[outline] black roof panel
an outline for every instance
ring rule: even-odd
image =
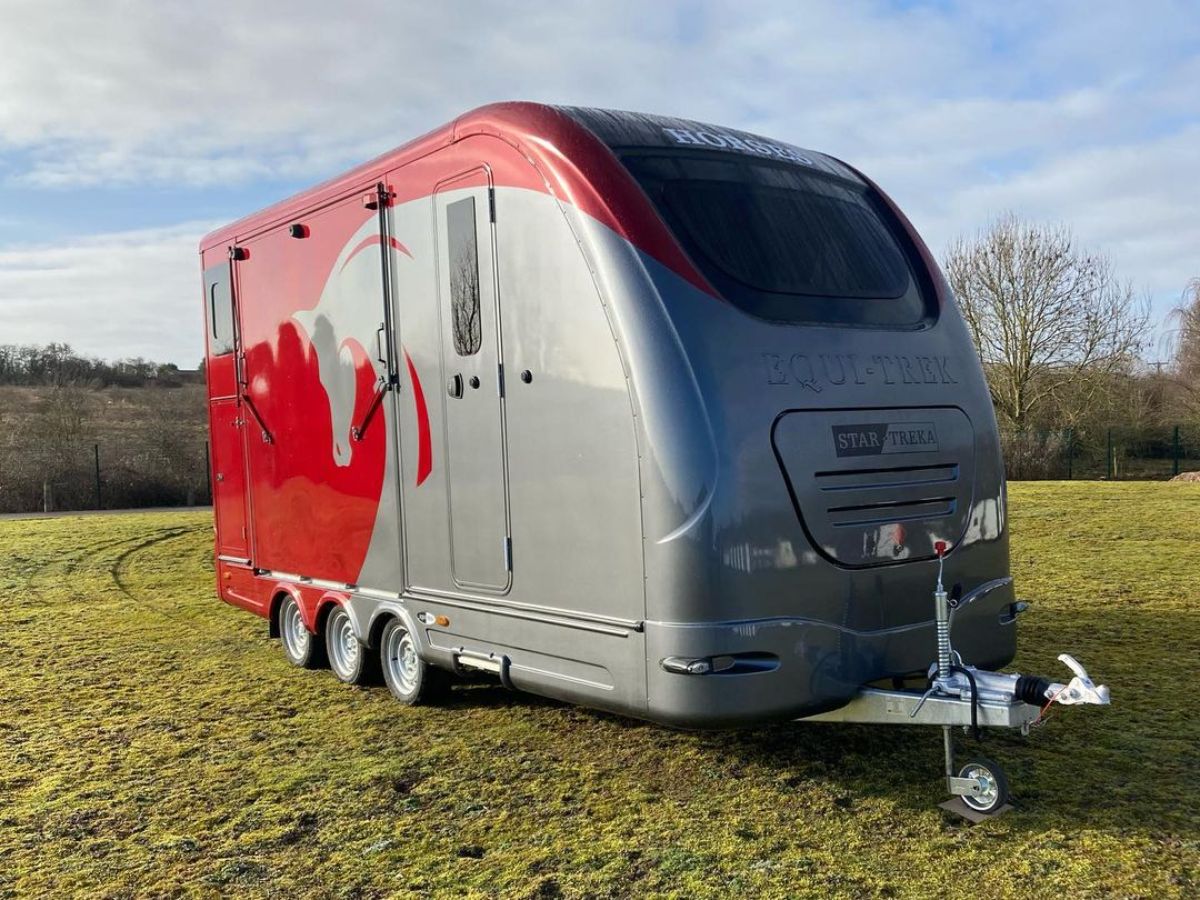
[[[559,109],[592,132],[604,143],[614,150],[623,149],[657,147],[677,149],[708,150],[749,155],[775,161],[809,166],[839,177],[861,182],[861,178],[852,170],[837,160],[824,154],[747,132],[680,118],[623,111],[564,106]]]

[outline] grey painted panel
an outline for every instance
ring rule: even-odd
[[[512,587],[504,598],[527,609],[569,612],[635,622],[644,618],[638,454],[629,391],[616,341],[581,249],[556,200],[542,193],[504,188],[497,190],[496,270],[504,307],[500,320],[506,367],[505,412],[507,459],[512,542]],[[463,360],[455,354],[435,282],[434,214],[430,201],[395,206],[391,213],[392,231],[410,253],[397,255],[393,279],[401,360],[397,420],[400,433],[403,512],[410,588],[484,605],[492,601],[487,590],[455,581],[451,573],[449,503],[461,486],[448,415],[463,401],[449,398],[445,382]],[[585,628],[542,623],[477,609],[451,615],[451,633],[471,625],[462,635],[537,656],[537,661],[515,662],[514,680],[531,691],[636,713],[644,710],[645,659],[640,637],[616,639]],[[412,371],[417,372],[430,424],[432,467],[419,485],[419,428]],[[613,684],[600,695],[572,674],[580,666],[602,667]],[[557,672],[550,659],[569,661]],[[526,384],[519,375],[528,368],[532,379]],[[451,201],[465,192],[455,191],[444,198]],[[456,567],[461,546],[455,541]]]
[[[395,254],[392,273],[400,384],[396,408],[400,450],[401,507],[407,581],[406,586],[455,590],[450,568],[449,535],[443,415],[441,353],[442,334],[437,299],[436,255],[432,198],[426,197],[390,208],[390,232],[408,252]],[[424,427],[429,441],[428,471],[422,471],[421,435]],[[404,176],[398,173],[388,177],[393,183]]]
[[[935,629],[931,621],[879,630],[863,631],[799,617],[790,617],[702,625],[646,623],[649,718],[687,727],[714,727],[750,724],[769,719],[786,719],[840,706],[853,697],[862,683],[889,675],[923,672],[935,654]],[[1015,653],[1016,627],[998,625],[1000,615],[1013,600],[1011,585],[1005,585],[969,607],[971,618],[954,621],[954,647],[976,665],[987,668],[1005,665]],[[777,661],[775,668],[743,674],[680,675],[663,670],[660,660],[672,656],[693,658],[752,653],[768,655]],[[923,599],[932,610],[932,597]]]
[[[586,263],[572,232],[552,198],[531,191],[501,190],[497,192],[498,261],[501,287],[505,297],[503,329],[507,377],[506,411],[514,574],[513,598],[636,621],[645,617],[642,572],[642,537],[637,446],[629,391],[617,345]],[[520,376],[529,371],[528,384]]]
[[[850,570],[829,560],[808,538],[794,508],[771,442],[772,426],[787,411],[851,410],[876,407],[961,407],[975,427],[949,424],[963,483],[956,492],[955,549],[946,563],[947,584],[966,591],[1009,572],[1002,470],[990,399],[958,310],[949,305],[931,327],[908,331],[782,325],[757,319],[691,286],[647,256],[633,260],[627,242],[597,224],[584,221],[590,249],[626,347],[639,418],[646,539],[647,618],[676,623],[749,622],[767,618],[829,624],[839,636],[847,629],[867,635],[931,621],[934,565],[917,559],[928,551],[928,531],[910,555],[915,561],[873,569]],[[932,642],[921,628],[887,640],[900,649],[858,655],[844,682],[858,684],[899,672],[896,666],[932,659]],[[999,625],[998,616],[975,616],[956,625],[957,641],[983,665],[1007,662],[1015,649],[1013,629]],[[818,702],[824,695],[806,680],[777,675],[772,690],[798,704]],[[647,660],[651,679],[657,678],[654,658]],[[651,688],[652,717],[659,707]]]
[[[445,443],[452,571],[455,583],[465,588],[504,591],[509,587],[507,500],[501,370],[502,360],[499,334],[500,302],[497,292],[489,195],[487,187],[455,188],[453,182],[435,195],[436,241],[438,249],[438,296],[440,300],[443,383],[438,393],[444,412]],[[473,309],[467,315],[456,309],[455,293],[474,295]],[[474,230],[472,235],[455,234],[463,228]]]

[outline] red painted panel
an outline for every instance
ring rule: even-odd
[[[355,335],[342,334],[309,335],[293,314],[316,308],[341,252],[362,225],[376,216],[356,199],[305,219],[311,236],[303,240],[292,239],[284,229],[250,241],[251,259],[238,263],[248,396],[271,437],[270,443],[261,440],[257,422],[249,426],[248,454],[254,516],[255,566],[336,581],[356,582],[368,548],[383,481],[386,451],[386,428],[369,428],[361,442],[353,442],[349,433],[335,435],[330,403],[320,366],[351,368],[348,373],[326,371],[326,379],[349,376],[353,397],[353,421],[360,421],[373,398],[376,376],[369,357]],[[315,341],[336,342],[334,356],[320,360]],[[316,328],[333,329],[327,320],[319,319]]]
[[[429,415],[421,382],[414,364],[407,351],[404,351],[405,359],[412,387],[418,434],[418,453],[416,479],[416,486],[420,486],[432,472],[432,444]]]
[[[217,562],[218,592],[220,597],[229,603],[264,616],[269,612],[270,585],[256,576],[251,569],[221,562]]]
[[[246,560],[250,555],[248,538],[244,467],[243,434],[240,405],[236,399],[218,399],[210,403],[210,421],[213,505],[217,532],[217,554]]]

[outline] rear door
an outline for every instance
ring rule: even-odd
[[[494,208],[490,173],[479,167],[440,184],[434,196],[435,238],[437,246],[439,307],[441,320],[447,467],[447,498],[450,522],[451,565],[454,581],[462,587],[502,591],[509,587],[511,572],[511,547],[508,523],[503,398],[502,356],[499,335],[500,307],[494,261]]]
[[[240,347],[233,293],[231,263],[225,262],[204,271],[205,309],[209,347],[208,376],[214,395],[210,403],[210,427],[213,505],[217,529],[217,554],[230,561],[250,563],[247,508],[248,502],[245,473],[244,416],[240,394]]]

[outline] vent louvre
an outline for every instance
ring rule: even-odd
[[[959,477],[959,466],[955,463],[937,465],[820,471],[813,473],[820,491],[859,491],[914,486],[942,485],[955,483]]]

